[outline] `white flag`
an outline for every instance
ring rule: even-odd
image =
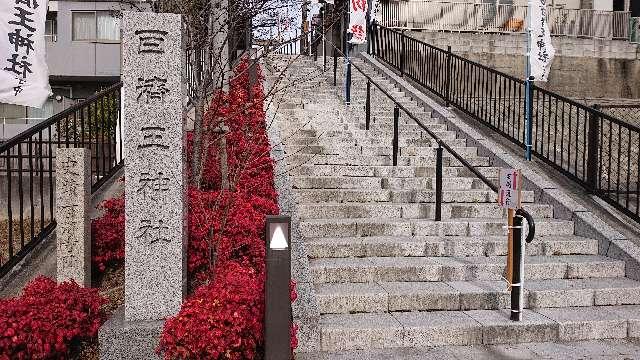
[[[531,46],[530,53],[531,76],[533,76],[535,81],[547,81],[553,59],[555,54],[555,50],[552,45],[550,32],[548,24],[547,15],[546,0],[529,0],[529,6],[531,26],[530,41]]]
[[[0,5],[0,102],[41,108],[51,93],[48,69],[46,62],[44,32],[47,9],[47,0],[1,0]]]
[[[368,6],[367,0],[350,0],[350,19],[348,32],[352,34],[352,39],[348,42],[355,44],[361,44],[366,43],[366,27],[367,29],[366,17]]]
[[[372,0],[372,3],[370,15],[370,22],[373,22],[378,20],[378,18],[377,18],[380,11],[380,0]]]

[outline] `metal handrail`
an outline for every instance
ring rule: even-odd
[[[69,116],[102,98],[107,94],[116,89],[121,88],[123,84],[121,81],[89,97],[85,100],[70,107],[52,116],[45,121],[41,122],[9,139],[0,145],[0,152],[4,152],[11,147],[19,143],[45,129],[53,125],[60,120]]]
[[[465,159],[447,144],[439,137],[420,121],[421,120],[385,90],[358,66],[352,62],[351,63],[349,58],[350,65],[354,67],[357,71],[365,77],[369,83],[373,84],[377,88],[388,98],[393,102],[396,107],[400,109],[412,119],[419,127],[425,131],[435,140],[439,147],[446,149],[449,153],[459,161],[490,188],[494,192],[498,193],[499,187],[486,177]],[[336,51],[344,57],[346,55],[331,42],[327,41]]]
[[[437,144],[445,149],[486,184],[490,188],[496,193],[499,191],[499,187],[483,175],[478,170],[459,154],[454,150],[443,140],[434,133],[425,125],[412,113],[407,108],[397,101],[386,91],[360,68],[351,61],[351,65],[360,73],[386,96],[393,101],[395,105],[411,118],[417,125],[425,131],[435,140]]]

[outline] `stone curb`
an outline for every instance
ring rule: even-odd
[[[575,234],[599,240],[599,254],[625,261],[627,270],[627,277],[640,281],[640,249],[622,234],[591,212],[579,204],[556,183],[547,177],[535,171],[526,161],[513,155],[512,152],[491,139],[487,138],[456,115],[452,111],[441,105],[417,89],[405,79],[400,77],[392,70],[367,54],[361,52],[361,57],[396,84],[400,89],[432,111],[434,117],[440,118],[448,124],[449,128],[468,140],[471,146],[477,146],[480,154],[490,157],[493,166],[501,166],[521,169],[525,182],[524,187],[535,192],[538,201],[554,206],[554,217],[566,220],[573,220],[575,225]]]
[[[271,157],[275,163],[274,172],[276,176],[274,180],[276,190],[278,194],[278,202],[281,214],[291,216],[292,220],[291,248],[292,254],[292,261],[291,268],[292,278],[296,281],[298,298],[292,305],[293,320],[298,327],[298,345],[297,352],[319,351],[320,342],[319,321],[320,313],[310,273],[308,258],[304,243],[304,238],[299,229],[299,219],[297,215],[295,199],[292,190],[291,181],[287,172],[287,159],[280,139],[281,119],[276,109],[286,109],[295,107],[288,107],[286,102],[280,103],[277,95],[270,107],[265,108],[268,129],[267,133],[271,146]],[[270,104],[271,99],[267,99],[264,104]]]

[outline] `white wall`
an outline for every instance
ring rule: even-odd
[[[595,10],[600,10],[613,11],[613,0],[593,0],[593,6]]]

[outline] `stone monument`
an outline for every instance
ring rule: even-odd
[[[125,159],[125,315],[126,321],[141,320],[160,320],[176,314],[182,304],[186,281],[186,228],[183,117],[181,19],[180,15],[166,14],[136,13],[125,13],[122,26],[123,82],[125,125],[124,147]]]
[[[91,226],[89,214],[91,187],[91,155],[89,149],[81,148],[57,148],[56,153],[56,239],[57,245],[56,256],[57,266],[56,273],[58,282],[73,280],[80,285],[87,287],[91,287]]]
[[[186,195],[183,114],[182,104],[185,96],[182,85],[183,59],[181,15],[140,12],[123,12],[122,29],[122,60],[125,193],[125,305],[99,330],[100,359],[157,359],[155,352],[164,320],[179,311],[186,291]]]

